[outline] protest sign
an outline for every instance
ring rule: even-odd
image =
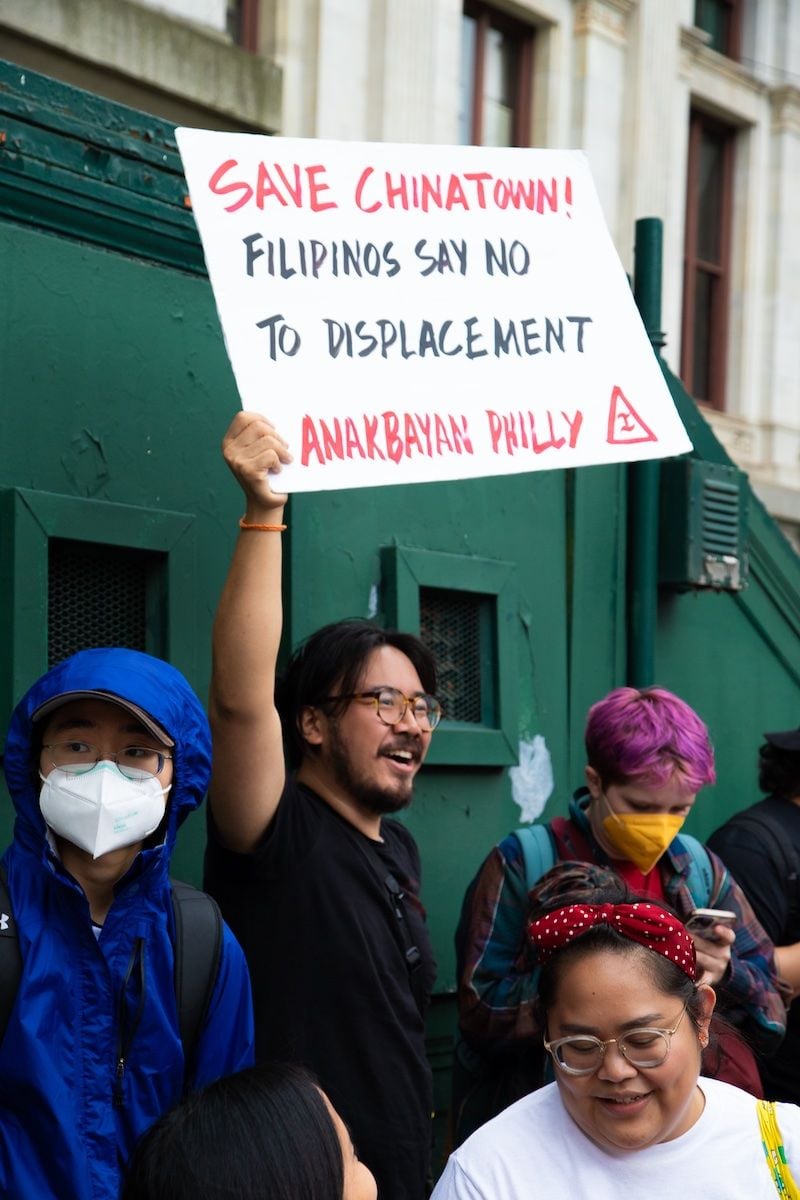
[[[281,486],[295,492],[460,478],[662,457],[690,449],[609,235],[585,157],[580,152],[331,142],[182,129],[177,137],[226,343],[244,408],[266,413],[290,444],[295,462],[281,474]]]

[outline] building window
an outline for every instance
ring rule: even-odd
[[[90,646],[123,645],[169,659],[189,675],[202,675],[205,661],[200,653],[195,618],[198,581],[194,515],[14,488],[0,489],[0,629],[13,631],[0,658],[0,728],[28,681],[75,651]]]
[[[733,163],[735,130],[695,110],[691,116],[688,161],[681,370],[683,382],[695,398],[721,410],[725,407],[725,375],[727,346]]]
[[[226,25],[228,34],[233,42],[251,53],[256,53],[258,49],[258,0],[227,0],[226,7]]]
[[[741,0],[696,0],[694,22],[696,27],[701,29],[711,36],[710,47],[720,53],[738,61],[740,57],[741,27]]]
[[[508,766],[518,761],[518,687],[514,640],[517,606],[515,564],[395,545],[381,549],[382,585],[382,616],[387,626],[420,634],[437,658],[438,693],[445,711],[425,762],[432,765]]]
[[[506,147],[529,146],[533,33],[530,27],[478,0],[465,0],[462,22],[462,82],[459,121],[459,139],[461,144]]]

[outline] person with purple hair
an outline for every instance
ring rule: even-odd
[[[531,878],[533,856],[524,851],[528,830],[509,835],[489,853],[467,890],[456,935],[459,1022],[453,1073],[453,1127],[455,1145],[505,1106],[546,1082],[546,1060],[537,1013],[538,969],[525,936],[531,889],[554,862],[579,861],[608,867],[635,893],[668,905],[685,921],[696,907],[730,910],[737,915],[733,929],[718,923],[704,936],[694,935],[699,980],[715,987],[731,1033],[720,1038],[718,1052],[704,1061],[704,1072],[761,1094],[753,1050],[736,1033],[737,1028],[762,1051],[771,1052],[785,1034],[785,1003],[776,979],[773,947],[744,895],[721,861],[681,829],[701,789],[715,781],[714,755],[706,726],[686,702],[663,688],[617,688],[590,708],[585,731],[586,756],[585,783],[570,803],[569,817],[551,819],[539,844],[540,874]]]

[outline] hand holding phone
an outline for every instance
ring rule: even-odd
[[[685,923],[687,930],[693,935],[711,941],[719,940],[714,936],[714,926],[719,924],[731,927],[737,922],[737,915],[734,911],[706,908],[696,908],[690,915]]]

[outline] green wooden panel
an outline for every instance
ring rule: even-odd
[[[764,731],[800,725],[800,659],[797,652],[800,633],[800,559],[753,491],[747,497],[749,528],[747,550],[751,568],[747,587],[739,592],[717,592],[707,589],[683,593],[661,589],[656,660],[658,681],[684,697],[708,723],[716,753],[718,784],[702,793],[686,827],[702,839],[733,813],[760,798],[757,787],[757,753]],[[715,463],[731,464],[731,460],[677,379],[667,371],[666,379],[694,445],[694,454]]]
[[[158,528],[158,512],[181,513],[192,528],[169,545],[173,585],[168,588],[168,654],[204,699],[208,688],[211,620],[235,538],[240,502],[219,451],[220,440],[238,404],[209,286],[206,279],[11,223],[0,224],[0,272],[15,285],[0,290],[0,354],[4,436],[0,444],[0,487],[59,495],[56,507],[65,517],[53,525],[54,535],[125,542],[128,535],[106,504],[158,511],[135,518],[142,530]],[[4,613],[13,608],[14,667],[0,678],[3,728],[13,699],[40,673],[46,660],[46,614],[41,603],[41,550],[18,532],[0,544],[0,572],[12,590],[4,589]],[[203,817],[195,817],[180,835],[175,871],[199,880],[204,832]],[[141,545],[152,544],[152,536],[141,533]]]
[[[5,500],[0,518],[3,540],[14,546],[19,559],[8,600],[10,625],[18,632],[10,644],[0,677],[3,715],[8,712],[21,691],[47,667],[50,658],[46,636],[41,636],[42,625],[47,633],[48,605],[48,550],[50,537],[157,552],[164,557],[163,585],[168,613],[172,608],[175,618],[164,622],[165,628],[152,631],[157,640],[147,646],[149,652],[179,659],[190,658],[194,652],[192,600],[195,593],[193,519],[189,515],[15,488]],[[0,724],[0,737],[6,728]]]
[[[43,655],[46,663],[46,641],[26,635],[28,630],[46,629],[46,615],[41,598],[46,586],[46,577],[42,573],[42,562],[37,543],[40,533],[35,519],[16,492],[0,490],[0,629],[4,641],[3,652],[0,656],[0,727],[3,737],[14,702],[42,672]],[[13,810],[5,788],[4,778],[0,774],[0,846],[5,846],[10,839],[13,820]]]
[[[493,559],[393,546],[382,549],[382,609],[387,625],[420,635],[420,589],[426,587],[492,596],[494,612],[483,635],[487,643],[480,652],[488,661],[482,664],[482,673],[488,676],[483,685],[489,689],[494,702],[490,707],[497,710],[484,718],[484,724],[478,725],[448,719],[446,703],[443,718],[429,749],[428,760],[431,765],[507,766],[515,764],[517,757],[518,716],[517,711],[518,688],[515,673],[513,637],[515,617],[516,582],[513,564]]]
[[[559,795],[557,808],[553,805],[552,814],[565,811],[571,791],[583,784],[585,763],[583,732],[588,708],[613,688],[625,682],[626,660],[626,592],[627,468],[623,465],[587,468],[570,473],[570,509],[566,535],[569,549],[570,576],[569,685],[569,782],[566,794]]]
[[[657,665],[659,681],[685,698],[707,722],[716,752],[718,785],[703,791],[686,827],[702,839],[734,812],[761,798],[757,790],[757,750],[766,729],[795,727],[800,719],[800,690],[794,673],[782,668],[765,646],[761,636],[733,596],[708,594],[681,596],[661,605]]]
[[[217,449],[236,401],[208,285],[196,277],[19,226],[0,226],[0,268],[18,281],[13,304],[7,292],[0,299],[6,437],[0,447],[0,481],[3,486],[185,513],[193,517],[196,590],[171,592],[172,657],[203,697],[207,687],[211,620],[235,534],[241,502]],[[287,544],[290,603],[287,642],[338,616],[379,611],[380,548],[393,543],[514,562],[518,585],[512,640],[512,666],[519,718],[515,738],[543,732],[553,755],[561,791],[571,786],[566,773],[566,650],[563,473],[536,476],[297,498],[291,504],[292,532]],[[426,892],[445,988],[452,986],[451,932],[464,885],[489,847],[519,821],[506,773],[498,769],[452,772],[432,767],[425,771],[409,821],[419,838],[426,866]],[[17,695],[41,670],[45,613],[21,629],[15,659],[36,658],[11,689]],[[176,870],[197,879],[203,839],[202,822],[195,819],[181,836]],[[20,581],[25,577],[2,553],[6,571]]]
[[[169,126],[61,85],[0,65],[0,112],[7,135],[1,150],[0,271],[16,284],[0,297],[3,402],[7,418],[0,454],[0,486],[188,514],[194,535],[191,595],[169,588],[169,652],[203,696],[207,687],[211,619],[236,531],[240,499],[218,455],[219,440],[237,403],[208,284],[197,274],[201,262]],[[509,758],[518,739],[544,733],[562,782],[566,775],[566,580],[564,554],[564,476],[553,475],[295,498],[289,508],[286,647],[326,621],[349,614],[381,614],[380,549],[396,544],[453,555],[498,560],[512,564],[517,588],[507,615],[509,651],[499,684],[516,715],[507,734]],[[426,768],[409,821],[419,838],[426,869],[426,893],[445,988],[452,986],[451,929],[464,885],[489,846],[519,821],[506,772],[494,766],[468,771],[449,766]],[[6,687],[5,708],[41,667],[45,613],[20,628],[14,662],[26,665]],[[197,879],[203,826],[195,820],[178,856],[177,870]],[[0,571],[19,589],[21,547],[0,551]],[[279,425],[283,400],[278,397],[272,416]]]
[[[205,273],[204,260],[195,228],[172,125],[0,60],[0,169],[4,181],[0,193],[0,214],[24,223],[151,258],[184,269]]]
[[[702,793],[687,827],[701,837],[706,836],[734,812],[761,798],[757,786],[757,753],[765,730],[796,727],[800,721],[800,660],[798,656],[797,595],[793,603],[783,607],[777,581],[769,578],[764,555],[751,548],[751,575],[749,588],[739,594],[703,592],[663,597],[660,605],[657,665],[659,681],[685,698],[708,723],[716,753],[718,784]],[[776,529],[771,536],[782,537]]]

